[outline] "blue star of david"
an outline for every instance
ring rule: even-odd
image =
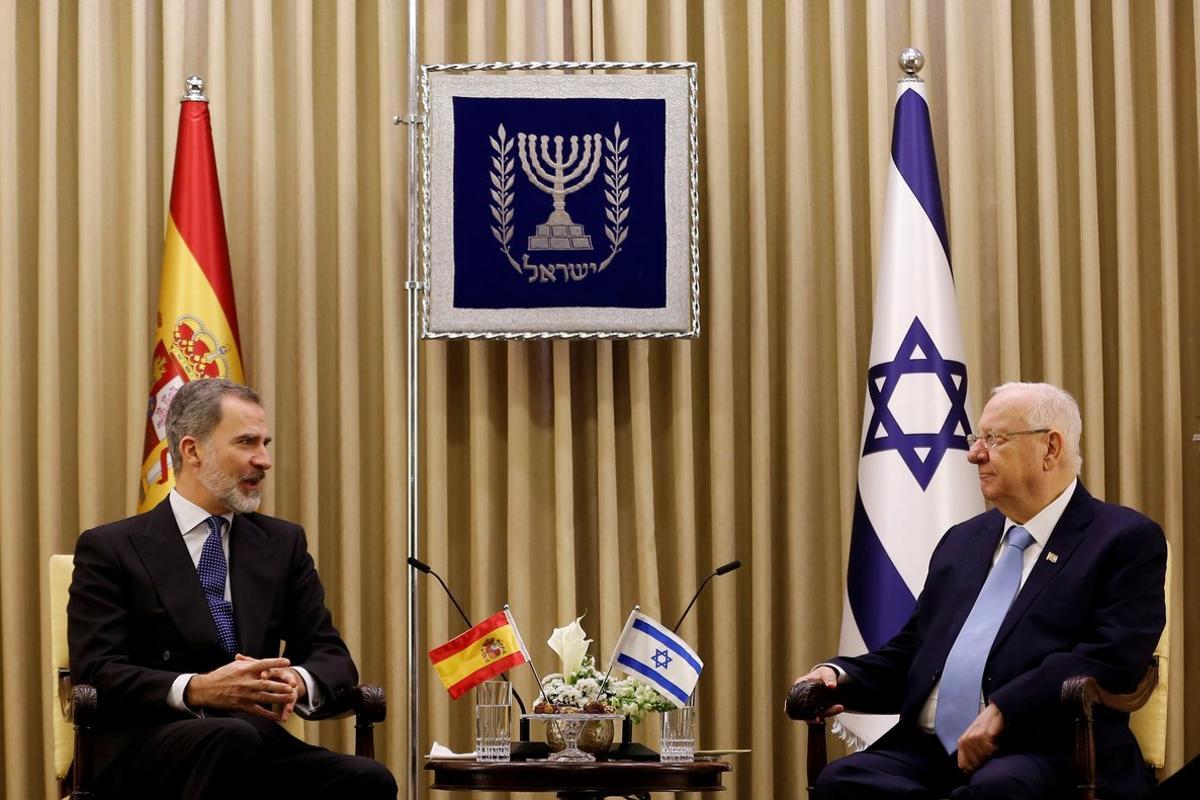
[[[914,317],[912,324],[902,340],[892,361],[872,366],[868,372],[868,391],[873,407],[864,442],[863,455],[895,449],[922,489],[926,490],[948,449],[968,450],[965,437],[971,430],[966,410],[967,378],[965,363],[943,358],[934,341],[918,318]],[[888,405],[901,376],[909,374],[935,374],[950,400],[950,409],[939,430],[932,432],[905,432],[894,417]],[[924,460],[916,452],[918,448],[929,448]]]
[[[666,669],[669,663],[673,660],[666,649],[660,650],[656,650],[653,658],[654,664],[657,669]]]

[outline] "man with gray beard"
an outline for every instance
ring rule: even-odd
[[[294,712],[311,713],[357,683],[357,670],[325,604],[323,591],[300,526],[255,512],[261,500],[260,486],[272,464],[267,447],[271,440],[261,402],[252,389],[221,378],[187,382],[173,398],[166,423],[176,485],[165,500],[147,513],[83,532],[77,543],[68,610],[68,632],[72,680],[98,688],[99,727],[94,768],[101,793],[126,798],[250,798],[266,792],[291,797],[396,798],[396,783],[386,768],[372,760],[331,752],[294,739],[280,724]]]

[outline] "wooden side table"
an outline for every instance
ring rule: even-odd
[[[732,769],[730,763],[719,761],[699,761],[687,763],[608,761],[585,763],[557,763],[546,761],[495,763],[448,759],[429,759],[425,768],[433,772],[432,790],[554,792],[563,800],[598,800],[612,796],[647,795],[651,792],[723,792],[722,775]]]

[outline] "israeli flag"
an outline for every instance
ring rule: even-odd
[[[911,614],[926,577],[927,563],[939,538],[950,527],[984,510],[975,468],[965,458],[973,411],[970,407],[964,349],[949,256],[948,241],[924,82],[914,75],[899,80],[893,125],[892,156],[886,195],[856,497],[847,570],[847,587],[839,653],[855,655],[879,648],[898,632]],[[894,724],[897,717],[840,714],[833,729],[855,748],[865,747]]]
[[[677,707],[685,706],[695,687],[704,664],[693,649],[677,635],[646,615],[634,610],[630,614],[608,666],[609,671],[618,666],[625,673],[645,681]]]

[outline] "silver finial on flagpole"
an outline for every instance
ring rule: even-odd
[[[185,83],[186,87],[185,93],[181,96],[180,101],[193,101],[208,102],[207,97],[203,95],[204,81],[200,76],[192,75],[187,78]]]
[[[905,77],[901,80],[923,80],[917,75],[923,67],[925,62],[925,58],[922,52],[918,49],[910,47],[905,49],[899,54],[898,63],[901,69],[905,72]]]

